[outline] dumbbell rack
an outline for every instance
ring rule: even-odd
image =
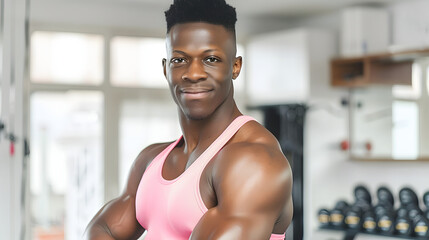
[[[378,232],[379,233],[369,233],[362,231],[358,231],[351,229],[342,229],[334,227],[328,226],[330,227],[320,227],[321,230],[330,230],[339,231],[344,233],[344,237],[343,240],[354,240],[357,235],[362,235],[360,234],[368,235],[384,237],[387,237],[397,239],[419,240],[428,240],[428,238],[422,237],[407,236],[397,235],[386,234]]]
[[[394,209],[394,196],[388,188],[383,186],[379,187],[377,191],[377,204],[373,207],[371,194],[365,186],[359,185],[354,188],[355,202],[351,205],[346,202],[341,200],[337,202],[333,210],[320,209],[318,214],[319,216],[320,229],[339,231],[344,232],[343,238],[336,239],[349,240],[357,239],[364,235],[371,236],[376,236],[393,239],[429,240],[429,234],[428,230],[429,222],[429,192],[425,193],[423,197],[423,201],[426,208],[425,212],[420,208],[417,194],[411,188],[407,187],[402,188],[399,192],[399,196],[400,204],[399,208]]]

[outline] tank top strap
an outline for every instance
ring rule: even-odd
[[[233,120],[233,121],[215,141],[204,151],[200,157],[201,160],[200,163],[205,166],[223,147],[236,133],[244,124],[250,121],[256,121],[253,117],[247,116],[242,115]]]

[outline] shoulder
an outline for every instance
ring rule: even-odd
[[[165,142],[163,143],[158,143],[152,144],[148,146],[142,150],[140,152],[137,156],[133,164],[132,169],[136,169],[134,168],[140,169],[144,171],[146,168],[158,154],[159,154],[173,142]]]
[[[276,138],[267,130],[261,125],[255,121],[251,121],[244,125],[231,140],[218,154],[215,158],[214,164],[213,179],[214,183],[221,181],[227,184],[230,182],[240,182],[248,184],[252,182],[255,187],[261,187],[265,191],[269,191],[276,196],[290,194],[292,186],[292,172],[289,163],[284,155]]]
[[[126,185],[125,190],[122,194],[135,196],[139,184],[142,177],[146,169],[156,156],[160,153],[167,147],[172,143],[168,142],[166,143],[161,143],[153,144],[143,149],[138,155],[134,161],[131,167]]]
[[[275,137],[264,127],[256,121],[251,121],[244,125],[231,140],[219,153],[217,157],[219,162],[223,164],[238,164],[242,163],[255,164],[267,170],[271,167],[289,170],[289,164],[281,149],[280,145]]]

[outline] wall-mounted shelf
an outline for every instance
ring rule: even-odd
[[[415,59],[429,56],[429,48],[424,49],[412,50],[392,53],[386,53],[367,55],[359,57],[341,58],[336,58],[331,60],[331,86],[348,87],[363,87],[375,84],[398,85],[411,85],[412,79],[412,65]]]

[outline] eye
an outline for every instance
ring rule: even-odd
[[[178,64],[186,62],[185,61],[185,59],[183,58],[173,58],[169,61],[172,63]]]
[[[220,59],[215,57],[209,57],[205,59],[207,62],[212,63],[220,62]]]

